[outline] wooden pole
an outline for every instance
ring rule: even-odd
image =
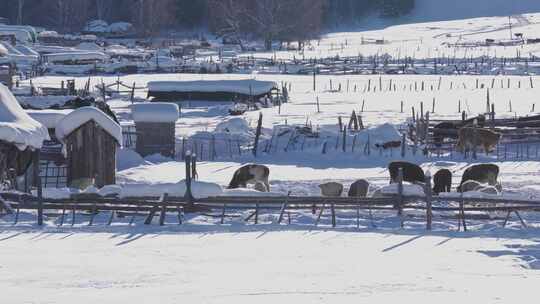
[[[38,204],[38,209],[37,224],[40,226],[44,225],[43,224],[43,207],[42,186],[40,174],[40,150],[35,150],[33,156],[33,172],[34,186],[35,186],[37,190]]]
[[[256,131],[256,135],[254,144],[253,148],[253,152],[252,150],[254,156],[257,157],[258,147],[258,145],[262,130],[262,123],[263,115],[261,111],[259,114],[259,118]]]
[[[426,196],[426,202],[427,206],[426,211],[426,229],[428,230],[432,230],[432,195],[431,180],[431,176],[428,170],[428,175],[427,173],[425,177],[426,189],[425,188]]]

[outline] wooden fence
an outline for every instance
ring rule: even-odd
[[[505,226],[513,213],[518,218],[523,227],[528,227],[519,212],[540,212],[540,200],[526,200],[501,198],[470,198],[462,195],[454,197],[433,196],[431,190],[431,177],[427,177],[424,196],[405,195],[404,184],[399,181],[396,194],[375,198],[325,197],[299,197],[290,195],[277,197],[267,196],[235,197],[230,196],[194,199],[191,190],[191,183],[196,171],[192,166],[197,163],[187,154],[186,166],[187,188],[185,197],[170,197],[165,193],[160,197],[137,197],[129,198],[101,197],[94,194],[85,194],[73,196],[69,199],[44,199],[40,190],[37,197],[22,193],[6,192],[0,194],[0,211],[14,215],[13,224],[18,224],[20,210],[37,210],[38,224],[43,224],[43,213],[54,211],[54,215],[60,217],[59,227],[64,225],[65,219],[71,212],[71,224],[75,223],[76,217],[83,215],[88,216],[88,225],[92,227],[96,215],[103,210],[111,213],[106,225],[111,225],[117,216],[130,217],[129,224],[133,224],[137,217],[143,217],[145,225],[152,224],[154,217],[159,217],[159,225],[165,225],[165,219],[168,214],[175,214],[179,225],[183,223],[184,214],[193,212],[219,219],[222,225],[228,216],[228,212],[237,212],[241,210],[252,210],[251,214],[245,218],[245,222],[253,220],[255,224],[259,224],[259,216],[263,213],[279,215],[276,224],[281,224],[286,216],[291,223],[291,212],[299,211],[318,212],[313,224],[318,226],[324,214],[330,213],[332,228],[337,226],[338,211],[356,211],[356,226],[360,227],[361,210],[369,210],[369,220],[373,223],[373,212],[379,211],[396,212],[402,227],[407,219],[406,212],[410,211],[425,212],[425,223],[427,231],[432,229],[434,214],[441,213],[441,218],[457,219],[460,228],[467,230],[467,219],[489,219],[489,217],[478,217],[477,212],[487,213],[497,211],[506,213],[503,224]],[[447,216],[444,212],[458,213]],[[401,169],[398,176],[403,177]]]

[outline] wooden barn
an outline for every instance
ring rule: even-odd
[[[106,185],[115,184],[116,180],[116,148],[122,144],[122,130],[119,124],[97,108],[93,107],[84,107],[74,111],[67,115],[57,124],[55,132],[57,139],[63,143],[63,149],[66,156],[67,168],[67,185],[71,186],[78,184],[82,181],[90,181],[97,187],[102,187]]]
[[[277,83],[269,81],[261,81],[250,79],[244,80],[220,80],[186,81],[157,81],[148,83],[148,98],[153,97],[153,101],[181,101],[185,100],[198,101],[233,101],[237,102],[248,101],[256,101],[262,98],[271,97],[273,93],[278,91],[278,87]]]
[[[7,181],[13,181],[14,178],[24,176],[31,166],[32,162],[37,163],[38,159],[35,154],[42,146],[42,142],[49,139],[47,130],[43,125],[33,119],[24,111],[8,88],[0,83],[0,187]],[[17,190],[17,182],[12,184]]]
[[[179,108],[176,104],[168,103],[148,103],[146,104],[136,104],[131,107],[132,114],[136,127],[137,134],[136,149],[137,153],[144,157],[154,154],[161,154],[167,157],[174,157],[175,153],[175,124],[179,117]]]

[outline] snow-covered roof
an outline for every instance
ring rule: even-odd
[[[82,107],[72,112],[66,116],[56,124],[55,134],[58,140],[63,141],[63,139],[84,124],[92,120],[100,126],[117,141],[120,146],[122,142],[122,127],[100,110],[94,107]]]
[[[40,123],[33,119],[24,111],[8,88],[0,83],[0,140],[15,144],[19,150],[24,150],[28,147],[35,149],[40,149],[44,140],[48,140],[49,136],[47,128]]]
[[[166,123],[175,122],[179,119],[179,108],[177,104],[171,103],[157,103],[153,103],[135,104],[131,106],[132,115],[134,122]]]
[[[8,51],[1,43],[0,46],[0,57],[2,56],[6,56],[8,55]]]
[[[74,110],[69,109],[64,110],[27,110],[26,112],[35,120],[39,122],[49,129],[55,129],[58,122]]]
[[[107,55],[101,52],[77,51],[78,52],[57,53],[47,54],[42,56],[49,62],[54,62],[82,60],[89,60],[104,61],[108,59]]]
[[[277,83],[270,81],[263,81],[248,79],[244,80],[220,80],[186,81],[156,81],[147,83],[149,91],[158,92],[220,92],[244,94],[261,95],[267,93],[273,89],[278,87]]]

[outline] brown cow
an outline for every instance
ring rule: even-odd
[[[493,151],[501,138],[502,134],[487,129],[466,127],[462,128],[458,131],[458,137],[457,150],[461,152],[466,152],[471,151],[477,146],[482,146],[486,154]]]

